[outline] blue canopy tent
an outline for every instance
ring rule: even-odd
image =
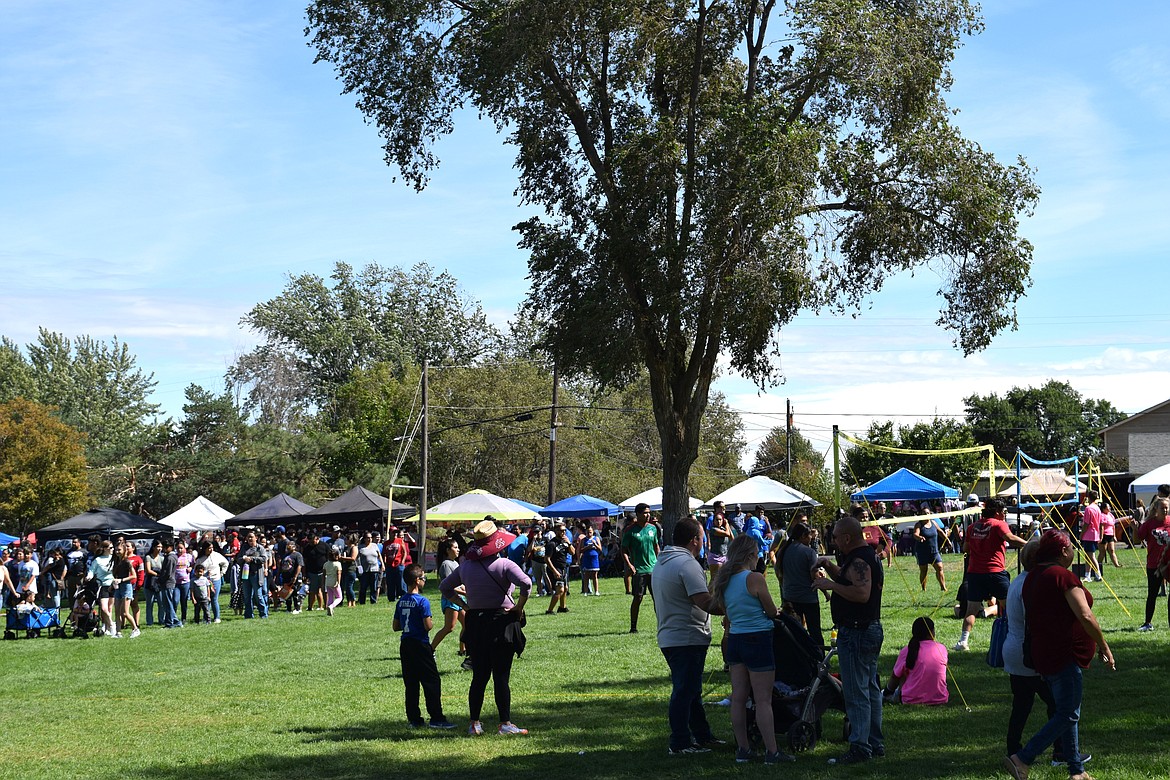
[[[14,542],[19,541],[19,537],[9,535],[4,533],[0,533],[0,546],[6,546]]]
[[[959,498],[959,490],[941,484],[905,468],[902,468],[870,486],[851,495],[851,500],[857,502],[868,502],[894,500],[934,500],[948,498]]]
[[[586,494],[580,494],[556,502],[540,510],[541,514],[547,517],[578,518],[583,517],[610,516],[622,514],[621,508],[615,504]]]
[[[544,510],[540,506],[515,498],[511,498],[510,500],[519,505],[531,510],[536,514],[542,514]]]

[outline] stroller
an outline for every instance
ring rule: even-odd
[[[26,638],[35,638],[41,635],[42,630],[49,630],[49,636],[63,636],[65,632],[60,628],[59,615],[59,608],[35,608],[31,610],[22,610],[14,607],[7,610],[6,627],[4,634],[4,640],[13,640],[17,639],[19,631],[24,631]]]
[[[97,604],[100,587],[98,580],[90,578],[81,582],[75,593],[70,615],[70,621],[73,626],[72,637],[86,639],[92,634],[98,632],[100,625]]]
[[[822,716],[830,709],[845,713],[845,703],[841,681],[829,671],[831,660],[836,653],[835,646],[826,654],[823,648],[815,642],[801,624],[800,619],[782,612],[774,619],[773,645],[776,662],[776,683],[773,688],[772,705],[776,734],[786,734],[789,746],[795,752],[811,750],[822,735]],[[848,735],[848,724],[846,719],[843,732]]]

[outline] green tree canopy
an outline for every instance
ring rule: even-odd
[[[948,455],[923,455],[892,453],[861,446],[854,446],[846,451],[842,465],[842,481],[860,487],[868,486],[903,467],[962,492],[967,492],[974,484],[979,471],[987,468],[987,457],[979,453]],[[895,428],[891,421],[872,423],[865,438],[866,442],[887,447],[911,450],[941,450],[977,447],[970,425],[951,419],[937,418],[928,423],[922,422]]]
[[[765,475],[782,482],[810,496],[827,508],[847,506],[847,495],[842,490],[842,496],[835,495],[833,475],[825,466],[825,453],[818,452],[813,443],[796,428],[792,430],[791,471],[786,470],[788,451],[788,433],[786,427],[774,427],[761,443],[757,451],[752,473]]]
[[[1103,443],[1098,435],[1099,431],[1124,419],[1128,416],[1105,400],[1084,398],[1069,383],[1051,380],[1039,387],[1014,387],[1002,396],[993,393],[985,396],[974,394],[964,399],[966,415],[978,443],[993,445],[1002,458],[1011,460],[1018,448],[1031,458],[1042,460],[1053,460],[1076,456],[1104,458]],[[1124,469],[1126,464],[1109,462],[1109,467]]]
[[[1015,324],[1014,304],[1028,286],[1032,246],[1018,235],[1018,214],[1030,212],[1038,193],[1024,162],[1006,167],[956,131],[943,95],[952,82],[948,67],[961,38],[981,28],[975,6],[966,0],[838,0],[748,1],[519,0],[515,2],[316,0],[308,8],[308,30],[319,59],[335,65],[344,88],[385,139],[385,159],[418,189],[437,162],[435,142],[453,129],[454,112],[469,103],[503,130],[515,147],[520,196],[546,213],[517,226],[530,258],[530,306],[549,322],[543,343],[566,373],[583,369],[607,383],[622,383],[645,366],[662,457],[667,527],[686,511],[687,476],[699,455],[703,418],[718,357],[763,385],[773,380],[777,330],[804,307],[857,305],[894,273],[927,265],[939,275],[943,307],[938,320],[965,353],[985,347],[996,333]]]
[[[57,419],[51,408],[22,398],[0,404],[0,530],[18,535],[67,518],[86,509],[89,503],[89,488],[81,433]]]

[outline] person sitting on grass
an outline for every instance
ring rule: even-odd
[[[907,704],[937,705],[947,703],[950,697],[946,679],[948,658],[946,646],[936,641],[934,622],[928,617],[920,616],[912,623],[912,639],[899,653],[892,674],[883,693],[887,700]]]
[[[405,704],[408,723],[412,728],[422,727],[424,723],[419,704],[419,688],[423,690],[430,720],[428,726],[438,729],[454,729],[454,724],[448,721],[443,713],[441,699],[441,682],[428,634],[434,626],[429,600],[420,593],[425,581],[424,569],[416,563],[405,568],[404,577],[407,591],[396,603],[393,620],[393,630],[402,633],[400,644],[400,656],[405,692]]]

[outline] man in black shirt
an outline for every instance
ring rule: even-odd
[[[322,541],[317,531],[313,531],[310,536],[310,542],[303,551],[304,571],[308,584],[308,611],[313,611],[315,601],[321,609],[325,608],[325,600],[323,578],[324,565],[328,560],[331,547],[328,543]]]
[[[566,528],[563,520],[558,520],[545,543],[546,567],[552,587],[552,597],[546,614],[552,614],[556,612],[565,613],[569,611],[566,604],[568,589],[568,556],[571,545],[565,534]]]
[[[884,571],[873,548],[865,541],[859,518],[865,507],[855,507],[853,514],[838,520],[833,529],[833,541],[840,553],[840,565],[824,555],[818,558],[814,567],[823,567],[829,576],[816,577],[813,587],[831,592],[831,611],[834,624],[838,630],[837,644],[843,690],[850,727],[850,748],[844,755],[830,760],[830,764],[857,764],[885,754],[882,726],[882,693],[877,674],[878,658],[884,637],[880,617],[881,598],[884,581]]]

